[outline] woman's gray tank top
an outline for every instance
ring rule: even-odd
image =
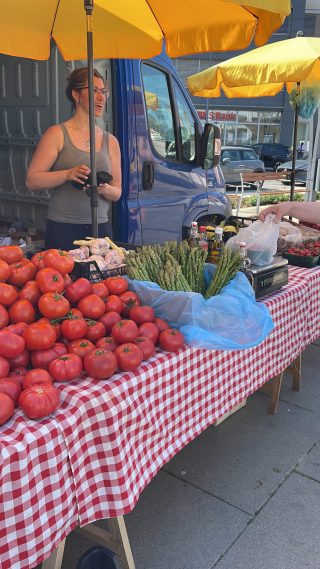
[[[47,218],[53,221],[65,223],[84,224],[90,224],[92,220],[91,214],[90,199],[85,192],[74,188],[71,182],[67,182],[62,185],[52,190],[49,204]],[[64,134],[64,144],[52,169],[53,171],[69,169],[77,165],[84,164],[90,167],[90,153],[79,149],[73,144],[65,125],[59,124]],[[111,164],[109,154],[108,141],[109,134],[105,130],[103,136],[102,149],[96,153],[96,168],[97,172],[104,171],[111,173]],[[98,223],[105,223],[108,219],[108,210],[111,203],[98,195]]]

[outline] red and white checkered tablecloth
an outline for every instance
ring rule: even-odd
[[[306,346],[320,335],[320,268],[304,269],[290,267],[290,280],[288,285],[278,292],[261,299],[268,307],[274,320],[275,328],[265,341],[255,348],[236,351],[215,351],[185,348],[176,353],[160,353],[134,373],[117,374],[109,381],[98,381],[90,378],[60,385],[62,404],[53,417],[36,422],[26,419],[18,410],[10,421],[0,429],[0,482],[1,486],[0,535],[1,569],[19,569],[32,568],[46,558],[76,525],[83,525],[99,519],[117,516],[129,512],[134,506],[145,486],[167,461],[217,419],[255,391],[266,381],[283,370]]]

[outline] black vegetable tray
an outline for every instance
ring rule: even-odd
[[[73,280],[80,278],[85,278],[92,282],[98,282],[103,280],[111,276],[116,276],[126,274],[126,268],[125,264],[114,268],[103,271],[100,269],[96,261],[88,262],[81,262],[75,261],[74,268],[70,275]]]
[[[283,257],[289,261],[287,262],[291,265],[295,265],[297,266],[310,268],[315,266],[318,264],[319,260],[319,256],[308,256],[296,255],[287,253],[283,253]]]

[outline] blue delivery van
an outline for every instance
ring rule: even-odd
[[[109,98],[102,126],[115,134],[120,142],[122,159],[123,192],[120,201],[114,204],[109,212],[111,237],[116,241],[135,244],[160,243],[166,240],[180,240],[186,236],[193,220],[201,224],[213,224],[231,214],[230,203],[226,196],[223,176],[219,166],[219,131],[212,125],[202,126],[191,100],[171,61],[164,53],[151,60],[99,60],[94,64],[107,79],[111,94]],[[0,218],[15,223],[19,221],[40,231],[44,231],[49,192],[31,192],[26,189],[25,178],[27,167],[40,136],[52,124],[61,122],[70,116],[71,109],[65,95],[66,77],[73,67],[85,65],[85,62],[64,63],[54,45],[49,61],[36,61],[0,55],[1,74],[0,125]],[[210,171],[210,188],[206,181]]]

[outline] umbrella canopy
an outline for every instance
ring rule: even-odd
[[[289,94],[291,103],[295,111],[293,149],[293,157],[290,199],[293,200],[295,176],[295,163],[297,143],[297,131],[298,113],[305,118],[310,118],[320,102],[320,38],[299,37],[273,43],[253,50],[228,60],[187,78],[187,85],[189,90],[194,96],[211,97],[219,97],[222,90],[229,98],[240,97],[248,98],[252,97],[271,96],[277,94],[285,87]]]
[[[117,0],[13,0],[0,0],[0,53],[15,56],[41,60],[48,59],[50,54],[50,40],[54,39],[64,60],[88,59],[90,158],[92,178],[91,198],[92,218],[92,234],[96,237],[98,232],[97,211],[97,189],[95,155],[94,101],[93,88],[93,58],[150,58],[160,53],[165,38],[168,54],[172,57],[193,53],[244,48],[254,39],[257,46],[265,43],[273,32],[281,26],[285,18],[291,11],[291,0],[199,0],[195,3],[191,0],[129,0],[123,2]]]
[[[197,52],[220,51],[246,48],[254,38],[256,45],[263,45],[275,30],[279,28],[291,10],[291,0],[197,0],[127,0],[123,2],[116,0],[94,0],[94,15],[92,29],[94,36],[94,58],[149,58],[161,53],[163,39],[166,40],[168,56],[175,57]],[[0,0],[0,53],[35,59],[48,59],[50,51],[50,37],[54,39],[64,59],[69,60],[86,58],[86,20],[82,0]]]

